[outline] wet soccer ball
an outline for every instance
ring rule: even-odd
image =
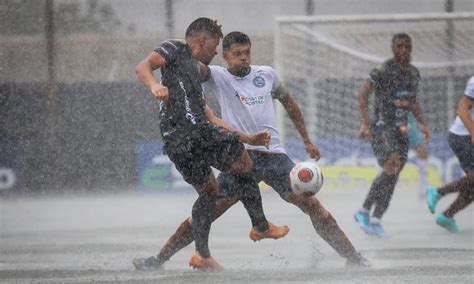
[[[294,193],[308,195],[313,195],[319,192],[323,185],[323,180],[324,182],[322,171],[316,163],[312,161],[307,161],[298,163],[294,166],[289,175],[290,183],[292,189]]]

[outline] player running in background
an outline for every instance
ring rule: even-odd
[[[411,112],[408,115],[408,134],[409,144],[410,148],[414,149],[416,156],[414,161],[418,169],[419,175],[419,182],[418,195],[421,200],[425,198],[426,189],[428,185],[427,174],[427,166],[428,152],[427,141],[424,140],[423,135],[419,129],[418,122]]]
[[[211,92],[216,96],[220,107],[223,120],[232,126],[246,133],[252,133],[258,130],[266,129],[271,132],[271,140],[268,147],[245,145],[253,162],[253,166],[250,173],[258,182],[263,181],[269,185],[286,201],[295,205],[307,214],[316,232],[343,257],[347,259],[347,265],[368,266],[368,261],[359,254],[331,214],[320,202],[315,196],[306,196],[295,194],[290,188],[288,176],[294,164],[288,156],[281,142],[279,133],[277,129],[274,99],[279,100],[302,137],[305,148],[311,158],[319,159],[320,155],[319,150],[310,140],[304,122],[303,116],[296,102],[285,87],[279,80],[275,72],[271,67],[250,65],[251,59],[251,42],[248,36],[240,32],[232,32],[225,36],[223,43],[223,57],[229,68],[217,66],[203,66],[204,71],[211,76],[204,85],[206,93]],[[220,198],[217,203],[215,219],[221,215],[248,193],[257,193],[261,199],[257,186],[256,191],[241,191],[249,186],[256,186],[241,179],[236,179],[236,175],[229,173],[220,173],[218,178]],[[148,258],[149,265],[136,268],[143,269],[158,268],[174,254],[192,242],[191,224],[195,221],[188,217],[181,225],[168,241],[157,256]],[[262,239],[251,230],[250,237],[253,241]]]
[[[213,211],[217,197],[217,184],[211,166],[223,171],[230,171],[234,173],[241,173],[249,171],[252,163],[248,154],[239,138],[245,143],[261,145],[269,144],[270,134],[266,131],[261,131],[255,135],[239,134],[227,130],[232,130],[218,118],[213,113],[205,103],[197,60],[209,64],[215,55],[222,34],[220,25],[208,18],[198,18],[190,24],[186,32],[186,42],[177,40],[165,41],[160,45],[147,57],[137,65],[136,70],[138,79],[150,88],[151,93],[160,101],[160,128],[165,152],[186,181],[193,186],[198,193],[198,197],[192,208],[192,234],[195,240],[196,250],[191,257],[190,265],[197,268],[208,269],[221,269],[220,265],[211,257],[208,242],[210,228],[213,220]],[[268,227],[261,204],[253,203],[262,211],[257,221],[263,223],[260,227]],[[157,69],[161,69],[162,79],[161,84],[156,80],[152,72]]]
[[[408,150],[408,136],[407,115],[411,111],[418,122],[421,130],[427,141],[431,133],[426,126],[421,109],[416,99],[420,77],[418,69],[410,63],[412,44],[410,36],[404,33],[398,33],[392,39],[392,47],[393,57],[371,71],[369,78],[365,80],[359,92],[359,107],[361,118],[360,136],[371,142],[372,148],[380,166],[384,169],[375,179],[362,206],[353,216],[365,233],[374,234],[383,238],[385,232],[381,224],[381,220],[388,207],[400,173],[406,162]],[[375,119],[373,123],[369,120],[368,109],[368,99],[371,92],[375,92]],[[370,216],[371,209],[373,209],[372,215]]]
[[[428,187],[426,196],[429,209],[434,214],[436,205],[440,198],[450,193],[459,192],[458,196],[450,206],[442,213],[436,214],[436,223],[445,228],[451,232],[459,232],[460,230],[453,217],[457,213],[472,203],[474,196],[474,109],[474,75],[468,82],[465,91],[458,104],[457,113],[458,114],[449,130],[448,141],[450,146],[459,160],[460,164],[467,175],[439,188],[432,187]]]

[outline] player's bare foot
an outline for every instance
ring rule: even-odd
[[[268,228],[266,231],[262,232],[258,231],[254,228],[251,229],[249,235],[250,239],[254,241],[258,241],[266,238],[277,239],[281,238],[287,235],[289,231],[289,227],[285,225],[283,226],[277,226],[268,221]]]
[[[215,272],[224,271],[223,267],[219,264],[210,256],[207,258],[202,257],[196,250],[192,255],[189,261],[189,264],[192,268],[208,272]]]

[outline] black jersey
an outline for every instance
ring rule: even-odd
[[[406,124],[408,112],[408,108],[397,107],[397,102],[404,100],[416,101],[417,94],[420,77],[418,69],[414,66],[410,64],[405,70],[401,69],[399,64],[393,59],[389,59],[383,64],[372,70],[370,74],[369,80],[375,88],[375,123],[390,127],[398,125],[402,121]]]
[[[162,43],[154,50],[166,59],[166,65],[161,68],[161,84],[165,86],[169,89],[169,101],[160,103],[160,128],[163,139],[178,139],[198,135],[200,126],[209,124],[204,112],[205,106],[205,102],[202,89],[197,60],[193,58],[191,49],[184,41],[176,40],[169,40]]]

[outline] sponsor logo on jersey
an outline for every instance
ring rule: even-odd
[[[240,98],[242,103],[248,106],[260,105],[264,103],[264,96],[260,95],[260,96],[251,97],[247,97],[241,96]]]
[[[265,80],[264,78],[260,76],[256,76],[255,78],[254,76],[253,83],[256,87],[261,88],[265,86]]]

